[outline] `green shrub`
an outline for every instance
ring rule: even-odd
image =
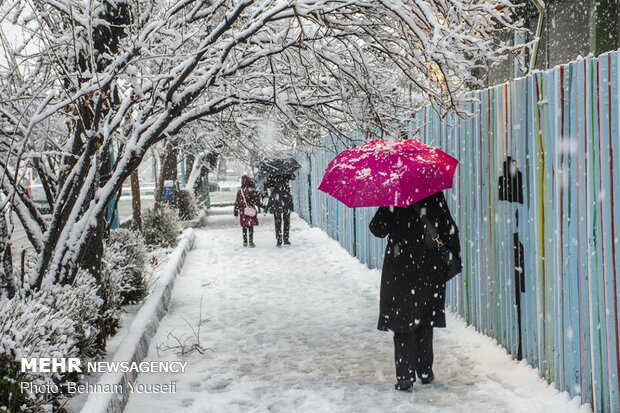
[[[115,273],[105,266],[98,282],[98,295],[103,301],[99,316],[100,327],[101,331],[99,337],[99,341],[102,346],[105,346],[106,338],[114,334],[120,326],[120,317],[122,310],[121,305],[122,301],[121,290],[121,275]]]
[[[33,375],[20,372],[20,362],[22,357],[79,357],[75,327],[77,321],[70,318],[67,312],[50,305],[50,298],[57,295],[68,296],[63,289],[54,287],[52,289],[28,295],[21,290],[14,298],[0,297],[0,403],[10,412],[30,412],[49,411],[58,406],[63,393],[39,393],[21,392],[20,384],[28,382],[38,385],[61,385],[71,380],[70,376],[57,373],[40,373]],[[57,302],[63,302],[60,298]]]
[[[54,311],[61,313],[72,321],[72,327],[70,332],[74,339],[80,356],[87,358],[92,358],[102,355],[105,349],[102,343],[98,341],[102,327],[101,315],[104,301],[100,296],[98,291],[99,287],[95,279],[88,271],[80,269],[73,286],[65,285],[54,285],[52,288],[35,293],[34,297],[42,301]]]
[[[169,208],[164,207],[155,210],[151,209],[146,210],[143,216],[143,229],[142,234],[147,245],[165,247],[175,247],[178,243],[178,237],[180,228],[176,211]]]
[[[110,271],[118,276],[120,284],[121,304],[128,304],[137,302],[146,296],[148,291],[144,274],[147,261],[147,253],[144,239],[139,232],[126,229],[116,229],[111,232],[107,242],[104,257],[106,265]]]
[[[194,197],[190,191],[186,190],[180,190],[176,192],[175,201],[175,208],[178,210],[179,218],[184,221],[193,219],[197,216],[198,210]]]

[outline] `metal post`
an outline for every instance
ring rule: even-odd
[[[541,35],[542,31],[545,14],[545,10],[546,6],[543,0],[532,0],[532,1],[538,10],[539,14],[536,31],[536,37],[530,58],[529,73],[530,73],[534,70],[536,63]]]

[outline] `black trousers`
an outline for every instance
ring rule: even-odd
[[[290,211],[289,210],[281,212],[275,211],[274,214],[275,231],[277,243],[281,244],[283,240],[287,243],[289,239],[290,223]]]
[[[433,327],[429,326],[419,327],[413,332],[409,333],[394,333],[395,360],[397,381],[406,380],[416,381],[416,373],[421,378],[431,374],[434,356],[433,353]]]
[[[248,235],[249,237],[249,242],[252,243],[253,243],[254,228],[252,227],[242,227],[243,237],[243,242],[244,244],[248,243]]]

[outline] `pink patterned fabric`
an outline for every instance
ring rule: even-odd
[[[451,187],[458,160],[440,150],[413,139],[405,140],[374,140],[358,147],[343,151],[330,162],[319,187],[320,190],[334,197],[349,207],[397,206],[407,207],[428,196]]]

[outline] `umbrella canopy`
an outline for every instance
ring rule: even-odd
[[[259,166],[263,173],[268,173],[271,175],[290,175],[295,173],[301,166],[295,158],[291,157],[284,158],[267,158],[262,161]]]
[[[451,187],[458,160],[440,150],[413,139],[391,141],[383,140],[375,140],[358,147],[343,151],[330,162],[319,187],[320,190],[334,197],[349,207],[395,206],[400,207],[407,207],[424,198],[440,191]]]

